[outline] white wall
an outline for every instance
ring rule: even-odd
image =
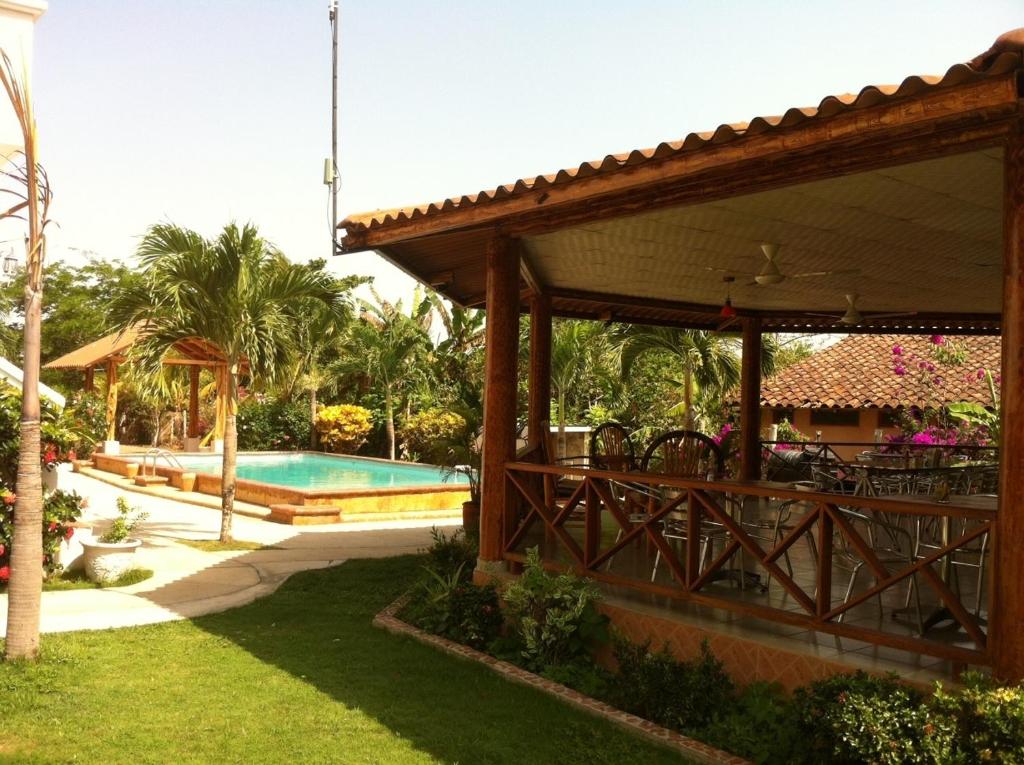
[[[34,23],[47,8],[47,3],[40,0],[0,0],[0,46],[12,61],[14,70],[17,74],[30,76],[32,59]],[[22,148],[21,131],[5,94],[0,95],[0,155],[6,156]]]

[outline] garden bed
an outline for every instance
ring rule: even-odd
[[[656,742],[675,749],[690,760],[711,765],[752,765],[749,761],[615,708],[608,704],[483,652],[425,631],[402,620],[398,615],[407,603],[410,595],[404,594],[374,617],[373,624],[394,634],[406,635],[420,642],[439,648],[447,653],[484,665],[508,680],[538,689],[566,703],[609,721]]]

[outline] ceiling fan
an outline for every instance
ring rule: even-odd
[[[857,273],[857,269],[829,270],[786,274],[780,269],[777,258],[781,245],[770,243],[762,243],[760,247],[767,261],[758,273],[742,272],[711,266],[706,266],[706,270],[730,273],[739,273],[753,277],[752,281],[744,286],[767,286],[776,285],[790,278],[804,278],[823,277],[832,275]]]
[[[819,313],[808,313],[809,316],[818,316],[835,319],[835,324],[845,326],[856,326],[880,319],[915,316],[918,312],[896,312],[864,314],[857,308],[858,294],[854,293],[849,293],[844,296],[847,303],[847,309],[842,315]]]

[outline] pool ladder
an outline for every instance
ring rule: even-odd
[[[174,454],[168,450],[153,448],[147,451],[143,457],[141,474],[146,475],[146,466],[151,456],[152,458],[152,469],[149,475],[155,475],[158,459],[163,458],[171,468],[184,469],[180,462]]]

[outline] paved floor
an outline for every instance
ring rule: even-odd
[[[116,515],[115,500],[123,494],[131,505],[150,513],[139,533],[144,543],[137,554],[140,566],[155,571],[153,578],[127,588],[43,592],[41,630],[47,632],[110,628],[190,618],[243,605],[274,591],[293,572],[336,565],[350,558],[384,557],[415,552],[430,544],[430,527],[458,524],[458,520],[388,521],[301,528],[239,516],[234,517],[234,538],[266,545],[273,549],[214,553],[201,551],[179,543],[181,539],[217,539],[221,514],[216,510],[122,490],[93,478],[68,472],[60,474],[60,488],[76,490],[90,501],[83,520],[101,526]],[[7,596],[0,594],[0,635],[6,624]]]

